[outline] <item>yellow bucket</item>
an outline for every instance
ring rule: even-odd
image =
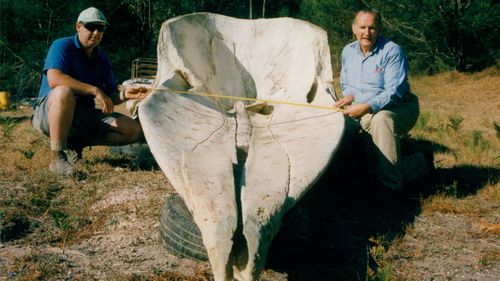
[[[0,110],[4,110],[8,109],[9,105],[9,92],[5,91],[0,91]]]

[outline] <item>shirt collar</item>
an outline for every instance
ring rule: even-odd
[[[372,49],[371,53],[374,54],[372,53],[377,53],[379,51],[381,44],[382,40],[383,40],[382,36],[377,36],[376,42],[373,48]]]
[[[373,54],[377,53],[379,51],[381,44],[382,39],[383,41],[383,37],[379,35],[378,34],[375,44],[372,49],[369,53],[367,57],[372,55]],[[361,47],[358,41],[356,39],[355,44],[355,48],[358,53],[363,56],[365,56],[364,55],[361,50]]]
[[[82,49],[82,47],[81,43],[80,43],[78,38],[78,34],[76,34],[73,38],[73,42],[75,45],[77,49]],[[100,52],[98,47],[96,46],[94,49],[96,57],[97,56],[99,56]]]
[[[73,42],[78,49],[81,49],[82,45],[81,47],[81,44],[78,39],[78,34],[76,34],[73,38]]]

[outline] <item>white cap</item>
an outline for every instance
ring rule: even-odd
[[[93,6],[82,11],[79,16],[77,22],[87,23],[96,22],[104,23],[105,25],[109,24],[103,13]]]

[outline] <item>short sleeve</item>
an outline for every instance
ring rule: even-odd
[[[70,47],[67,40],[55,40],[49,49],[44,66],[43,71],[45,75],[49,69],[56,69],[60,70],[65,73],[70,73],[70,57],[71,59],[70,51]]]

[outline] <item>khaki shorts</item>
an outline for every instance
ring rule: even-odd
[[[75,112],[71,128],[69,134],[70,137],[77,136],[92,138],[104,136],[108,131],[108,129],[112,122],[123,114],[117,113],[113,113],[109,115],[105,115],[101,110],[94,108],[79,108],[77,105]],[[50,135],[48,120],[48,97],[37,99],[35,106],[32,119],[33,127],[38,131],[46,136]]]

